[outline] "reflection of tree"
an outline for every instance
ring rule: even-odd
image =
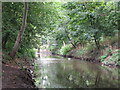
[[[96,88],[99,84],[100,83],[101,71],[98,71],[98,72],[95,79],[95,86]]]
[[[56,87],[61,88],[81,88],[86,87],[84,88],[89,87],[116,87],[118,83],[112,79],[111,73],[104,69],[98,68],[100,67],[93,66],[93,64],[89,65],[87,64],[89,63],[82,63],[84,62],[79,63],[76,61],[72,62],[68,61],[58,61],[58,63],[49,63],[49,65],[47,64],[42,63],[43,69],[42,67],[41,73],[42,71],[42,75],[40,76],[44,77],[47,76],[48,78],[47,82],[49,82],[46,85],[47,88],[52,88]],[[54,62],[56,61],[51,61]]]

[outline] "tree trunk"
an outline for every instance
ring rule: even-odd
[[[98,86],[100,82],[100,80],[101,72],[98,72],[95,79],[95,87],[99,87]]]
[[[99,41],[97,40],[95,36],[94,37],[95,44],[98,50],[99,49],[100,49]]]
[[[13,48],[11,52],[10,51],[10,55],[13,59],[14,58],[19,48],[23,35],[24,31],[25,31],[27,19],[28,7],[28,3],[26,2],[24,2],[24,7],[23,16],[21,28],[19,32],[16,40]]]
[[[119,13],[117,17],[118,17],[117,24],[118,22],[118,32],[119,30],[118,35],[118,48],[120,48],[120,39],[119,41],[120,35],[120,18],[119,20],[120,16]],[[120,0],[118,3],[118,11],[120,11]]]
[[[6,33],[5,37],[3,37],[4,39],[2,41],[2,49],[5,49],[6,44],[9,38],[9,33]]]
[[[38,54],[39,59],[40,57],[40,48],[38,48],[38,53],[37,51]]]
[[[67,37],[70,42],[75,49],[76,47],[74,43],[73,43],[68,35],[66,29],[65,31],[67,35]]]

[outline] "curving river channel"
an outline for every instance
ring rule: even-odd
[[[92,87],[92,88],[96,87],[100,87],[104,88],[105,87],[113,88],[118,88],[118,69],[116,68],[111,68],[88,62],[84,61],[76,60],[72,59],[60,58],[38,58],[35,63],[38,65],[38,66],[35,71],[36,75],[35,81],[38,88],[83,88]]]

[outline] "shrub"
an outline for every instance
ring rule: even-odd
[[[103,62],[105,59],[106,57],[107,59],[107,53],[106,55],[100,56],[100,60]]]
[[[91,52],[91,51],[96,49],[96,48],[95,44],[91,44],[87,45],[87,49],[86,47],[87,52]]]
[[[60,50],[60,54],[65,55],[72,49],[72,47],[69,43],[68,45],[62,46]]]
[[[112,37],[111,40],[111,44],[113,44],[117,42],[118,42],[118,37],[116,36],[117,37]]]
[[[55,53],[58,53],[58,50],[61,48],[58,46],[54,46],[52,45],[47,49]]]
[[[120,50],[116,50],[116,54],[115,52],[110,59],[110,61],[115,61],[117,65],[120,65],[120,60],[119,62],[120,58]]]
[[[120,58],[119,55],[120,57],[120,50],[116,50],[109,59],[105,61],[105,60],[108,55],[109,54],[104,55],[100,57],[101,61],[104,62],[104,61],[108,63],[115,62],[117,64],[115,65],[120,65],[120,60],[119,62]]]
[[[31,58],[35,58],[35,54],[36,50],[34,49],[24,49],[26,50],[22,50],[17,53],[17,57],[21,58],[22,57],[27,57],[33,59]]]
[[[85,54],[86,50],[85,48],[80,48],[82,49],[78,49],[76,53],[76,55],[81,56]]]

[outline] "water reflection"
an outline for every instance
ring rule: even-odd
[[[36,85],[40,88],[78,88],[95,87],[118,87],[118,73],[117,68],[112,68],[102,67],[96,64],[90,63],[85,61],[71,60],[60,59],[50,58],[44,59],[46,58],[38,60],[35,62],[39,65],[39,69],[36,71],[38,75],[37,74],[36,81]]]

